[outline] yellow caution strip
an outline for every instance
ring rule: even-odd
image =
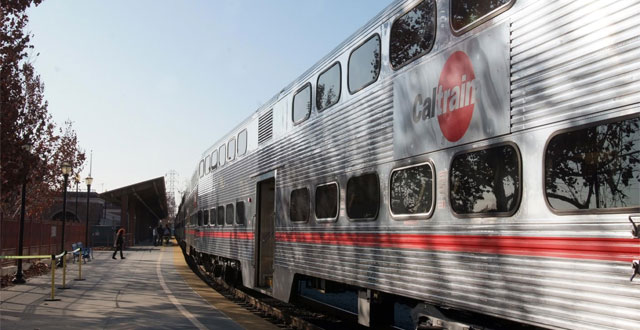
[[[0,259],[51,259],[51,255],[34,255],[32,256],[0,256]]]

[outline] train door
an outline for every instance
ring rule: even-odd
[[[258,182],[257,187],[257,220],[255,229],[256,245],[256,272],[257,276],[256,281],[258,287],[269,289],[272,287],[274,254],[275,248],[275,178],[271,178]]]

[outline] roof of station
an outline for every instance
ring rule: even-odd
[[[145,208],[159,219],[165,219],[168,215],[167,201],[164,177],[160,177],[158,178],[149,180],[112,190],[104,192],[99,196],[102,198],[112,203],[120,204],[123,196],[128,195],[129,200],[134,199],[140,202]]]

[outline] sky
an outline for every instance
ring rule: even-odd
[[[163,176],[173,169],[179,174],[176,188],[183,189],[185,180],[191,176],[202,153],[219,138],[257,110],[260,105],[267,101],[391,3],[392,0],[307,1],[277,0],[162,1],[158,0],[115,1],[45,0],[42,4],[29,10],[30,21],[28,29],[33,35],[31,60],[45,85],[45,97],[54,120],[60,127],[66,119],[73,121],[80,145],[88,154],[93,151],[92,176],[94,180],[92,188],[100,192]],[[81,174],[83,178],[89,174],[88,160]]]

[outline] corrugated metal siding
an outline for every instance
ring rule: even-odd
[[[512,17],[511,41],[512,45],[511,64],[512,130],[515,131],[608,110],[640,102],[640,19],[640,3],[636,1],[538,1]]]

